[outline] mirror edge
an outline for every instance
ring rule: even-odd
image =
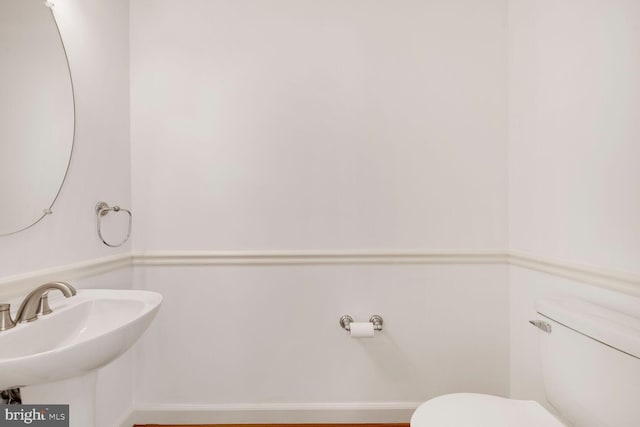
[[[33,223],[17,230],[5,233],[0,233],[0,237],[12,235],[26,230],[41,222],[45,218],[53,213],[52,209],[59,197],[69,174],[72,159],[76,141],[76,127],[77,111],[75,89],[72,72],[66,46],[57,20],[54,11],[54,4],[44,0],[45,5],[49,10],[55,26],[57,35],[61,45],[65,60],[69,76],[71,91],[71,97],[73,108],[73,124],[71,146],[69,153],[69,157],[64,175],[61,181],[58,189],[51,203]]]

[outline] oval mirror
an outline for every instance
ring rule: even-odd
[[[0,204],[0,236],[26,229],[38,222],[49,213],[59,193],[66,176],[73,147],[75,119],[74,99],[70,69],[58,27],[48,3],[41,0],[0,0],[0,56],[1,64],[0,85]]]

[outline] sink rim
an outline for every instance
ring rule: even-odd
[[[74,335],[70,341],[61,346],[56,344],[51,348],[31,353],[27,350],[23,356],[0,357],[0,372],[7,375],[6,382],[12,382],[19,377],[26,377],[21,387],[34,385],[74,376],[61,373],[47,372],[48,366],[58,371],[57,367],[66,373],[76,372],[80,375],[94,369],[98,369],[118,358],[137,341],[152,321],[161,305],[163,298],[161,294],[153,291],[120,289],[80,289],[74,297],[57,299],[51,302],[52,313],[31,323],[21,324],[0,334],[0,346],[3,342],[3,336],[21,339],[17,335],[31,327],[56,317],[87,304],[101,301],[126,301],[141,302],[142,306],[126,316],[124,320],[110,327],[106,327],[95,335],[88,335],[84,339]],[[98,351],[106,349],[102,354]],[[33,371],[28,370],[33,366]],[[74,359],[77,365],[73,364]]]
[[[146,314],[160,306],[163,300],[163,296],[159,293],[153,291],[135,290],[80,289],[75,296],[68,298],[62,297],[52,301],[51,305],[54,312],[33,322],[25,322],[17,325],[13,328],[0,333],[0,346],[2,343],[2,338],[18,333],[38,322],[46,321],[55,318],[68,311],[79,308],[81,305],[90,304],[98,300],[110,300],[114,301],[123,300],[131,300],[130,296],[141,296],[147,298],[136,298],[132,300],[143,304],[141,311],[137,312],[135,317],[129,319],[116,328],[106,330],[102,333],[85,340],[73,341],[65,345],[54,347],[48,350],[22,356],[12,357],[2,357],[0,354],[0,363],[18,360],[23,360],[44,355],[54,352],[64,350],[82,343],[87,343],[100,338],[102,335],[114,332],[124,328],[129,324],[134,321],[145,316]]]

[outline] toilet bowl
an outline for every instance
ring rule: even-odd
[[[536,303],[537,319],[529,321],[537,329],[546,399],[558,413],[557,418],[535,401],[515,400],[490,395],[466,393],[444,395],[430,400],[418,407],[411,419],[411,427],[562,427],[568,425],[575,427],[640,427],[640,405],[638,399],[640,395],[640,318],[615,311],[593,303],[573,298],[542,299]]]
[[[490,395],[467,393],[460,393],[440,396],[430,400],[419,406],[411,418],[411,427],[564,427],[564,425],[538,403],[534,401],[509,399]]]

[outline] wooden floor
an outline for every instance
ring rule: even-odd
[[[409,423],[381,423],[379,424],[218,424],[196,425],[163,425],[153,424],[137,425],[133,427],[409,427]]]

